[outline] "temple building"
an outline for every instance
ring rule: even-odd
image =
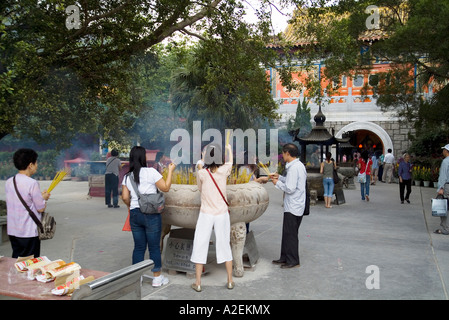
[[[391,148],[396,158],[400,157],[410,146],[408,135],[412,129],[405,124],[401,124],[393,112],[383,112],[376,102],[375,88],[376,84],[376,74],[386,72],[391,68],[391,63],[380,59],[372,62],[372,67],[359,73],[353,72],[352,76],[341,76],[339,84],[331,95],[325,92],[330,81],[323,80],[320,82],[325,98],[321,103],[321,109],[326,119],[324,125],[329,131],[335,133],[335,138],[340,139],[347,137],[349,132],[351,137],[350,144],[355,148],[368,150],[372,152],[378,150],[385,154]],[[307,91],[288,91],[281,83],[279,72],[276,68],[270,68],[268,72],[271,84],[271,90],[274,100],[280,103],[279,112],[282,118],[280,126],[284,126],[288,119],[295,114],[298,103],[304,100],[307,95]],[[284,36],[293,44],[293,50],[301,50],[307,43],[295,38],[294,26],[289,25],[284,32]],[[375,41],[381,41],[383,36],[380,30],[372,30],[360,36],[364,42],[369,43]],[[298,71],[292,74],[293,82],[301,83],[305,77],[304,71],[301,67],[301,61],[295,61],[293,65]],[[319,104],[316,99],[311,99],[308,105],[313,123],[314,116],[319,112]],[[327,66],[322,61],[314,61],[314,72],[319,78]],[[419,90],[425,99],[430,98],[435,89],[430,85]],[[282,44],[272,43],[268,47],[279,51],[283,50]],[[417,66],[410,66],[410,72],[417,72]],[[352,151],[348,149],[348,156]],[[412,85],[417,86],[416,82]]]

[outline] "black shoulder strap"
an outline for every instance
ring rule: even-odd
[[[20,194],[17,187],[15,178],[17,177],[15,176],[14,175],[13,181],[16,193],[17,193],[18,197],[22,203],[29,213],[29,214],[38,227],[42,230],[40,231],[43,232],[43,228],[42,224],[31,209],[29,207],[23,199]]]
[[[115,157],[114,159],[109,162],[106,166],[105,172],[106,171],[107,171],[108,166],[115,160],[118,159],[116,160],[121,160],[119,158]]]

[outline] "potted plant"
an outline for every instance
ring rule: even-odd
[[[414,183],[416,186],[420,186],[422,180],[422,176],[421,167],[417,166],[414,166],[412,170],[412,178],[413,176]]]
[[[434,167],[431,171],[431,181],[433,182],[433,186],[436,188],[438,187],[439,171],[439,167]]]
[[[423,168],[422,169],[422,178],[424,187],[429,187],[431,180],[431,172],[430,168],[425,167]]]

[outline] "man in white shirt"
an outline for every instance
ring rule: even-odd
[[[382,182],[387,182],[386,179],[388,180],[388,183],[391,183],[391,177],[392,179],[394,165],[395,159],[392,153],[392,149],[388,149],[388,151],[384,158],[384,166],[382,178]]]
[[[283,158],[286,163],[286,169],[287,173],[285,177],[274,173],[271,177],[273,183],[277,189],[284,191],[284,208],[283,227],[281,247],[281,254],[279,259],[272,262],[276,264],[281,264],[281,268],[291,268],[300,266],[299,255],[298,232],[302,219],[305,207],[306,193],[306,183],[307,175],[305,167],[298,158],[299,152],[297,145],[290,143],[283,146]]]
[[[449,198],[449,144],[448,144],[441,148],[443,149],[443,154],[444,158],[441,164],[439,172],[439,177],[438,181],[437,190],[438,195],[442,195],[446,198]],[[445,234],[445,235],[449,234],[449,227],[448,223],[447,216],[442,216],[444,217],[440,217],[441,222],[440,223],[441,228],[434,231],[434,233],[439,234]]]

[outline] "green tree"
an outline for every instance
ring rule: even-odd
[[[230,55],[236,48],[229,43],[236,33],[241,37],[241,25],[248,25],[246,36],[250,42],[253,36],[267,36],[270,29],[268,12],[271,8],[269,0],[260,0],[259,22],[252,24],[243,23],[243,5],[241,1],[207,0],[161,0],[88,0],[76,2],[61,0],[23,0],[19,2],[12,0],[5,0],[0,3],[0,139],[8,134],[29,135],[39,142],[57,141],[59,147],[66,147],[77,132],[100,133],[108,140],[122,141],[127,135],[124,129],[130,129],[142,112],[148,112],[143,91],[142,77],[137,76],[136,59],[156,59],[157,55],[154,46],[176,34],[183,34],[195,39],[207,39],[208,44],[217,41],[215,45],[205,46],[204,57],[206,61],[217,54]],[[70,29],[66,27],[67,17],[66,8],[74,3],[79,9],[80,29]],[[216,86],[219,72],[214,72],[215,76],[207,79],[209,88]],[[244,99],[258,99],[251,87]],[[259,45],[256,52],[247,53],[257,55],[266,49]],[[242,69],[247,73],[252,64]],[[218,63],[230,61],[223,58]],[[214,68],[225,68],[223,64]],[[271,115],[269,111],[262,116]],[[226,46],[219,47],[220,42]]]
[[[301,137],[305,136],[310,132],[312,128],[311,119],[310,108],[308,107],[309,101],[304,97],[303,100],[298,102],[295,117],[290,118],[287,123],[287,130],[288,132],[292,131],[299,130],[299,133],[295,136]]]
[[[185,66],[174,73],[171,89],[172,104],[175,110],[181,111],[190,127],[194,120],[203,120],[203,128],[215,128],[219,129],[232,128],[240,128],[259,127],[265,119],[272,120],[277,118],[277,105],[272,98],[265,68],[261,65],[261,61],[274,65],[275,57],[272,52],[264,49],[265,43],[260,39],[255,38],[249,39],[249,31],[245,25],[237,24],[235,31],[219,39],[205,39],[201,41],[193,48]],[[227,47],[232,47],[232,50],[223,50]]]
[[[141,89],[143,97],[143,103],[144,109],[149,111],[140,113],[136,118],[132,126],[126,129],[130,141],[134,141],[138,142],[143,146],[149,149],[158,149],[165,152],[168,152],[170,133],[176,128],[181,128],[185,126],[185,119],[182,119],[180,114],[171,107],[170,88],[174,70],[185,63],[186,57],[190,51],[189,47],[183,40],[165,45],[158,45],[154,48],[157,53],[157,63],[155,64],[150,60],[140,59],[138,76],[142,78],[142,85]]]

